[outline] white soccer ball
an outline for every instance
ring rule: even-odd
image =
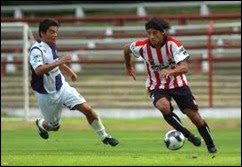
[[[183,147],[181,146],[183,146],[185,142],[185,138],[184,135],[180,132],[176,130],[173,130],[169,131],[165,134],[164,141],[167,148],[171,150],[177,150],[181,148]]]

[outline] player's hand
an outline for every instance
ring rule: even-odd
[[[74,72],[71,76],[71,79],[74,83],[77,79],[77,76]]]
[[[70,62],[71,62],[71,55],[66,55],[62,57],[59,59],[59,61],[60,65]]]
[[[168,78],[170,74],[170,70],[163,69],[164,70],[161,70],[160,75],[161,79],[163,76],[166,80]]]
[[[127,75],[132,76],[135,81],[136,79],[135,75],[135,71],[132,67],[131,69],[127,69],[126,73],[127,71]]]

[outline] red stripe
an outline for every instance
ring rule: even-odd
[[[156,48],[156,51],[158,58],[160,64],[163,64],[164,60],[163,62],[162,52],[161,54],[161,49],[160,48]]]
[[[171,58],[175,57],[173,55],[172,49],[172,45],[170,45],[170,53],[167,52],[169,52],[168,47],[166,42],[166,51],[171,57]],[[173,85],[174,83],[174,88],[178,87],[177,76],[174,76],[174,80]]]
[[[169,76],[166,80],[166,82],[164,86],[165,86],[165,89],[169,89],[170,79],[170,78]]]
[[[177,76],[174,76],[174,80],[173,85],[174,83],[174,88],[178,87]]]
[[[147,74],[150,82],[150,86],[149,84],[148,89],[149,93],[151,90],[150,88],[152,84],[153,83],[151,78],[151,74],[148,63],[146,61]]]
[[[143,53],[143,48],[141,46],[141,50],[140,48],[139,52],[142,58],[144,58]]]
[[[183,86],[186,86],[186,84],[183,77],[183,74],[179,75],[181,76],[181,78]]]
[[[147,48],[148,60],[151,60],[152,59],[151,48],[150,50],[150,45],[151,44],[147,43]],[[149,92],[151,89],[150,89],[153,83],[150,70],[149,71],[148,75],[149,73],[150,85],[148,87]],[[147,69],[149,69],[149,65],[150,64],[146,63]],[[152,66],[154,63],[153,61],[150,62]]]
[[[157,57],[158,57],[159,64],[163,64],[163,59],[162,54],[160,48],[156,48]],[[156,90],[160,88],[159,87],[161,84],[161,80],[160,75],[157,80],[157,83],[155,87]]]
[[[157,49],[156,47],[157,56],[158,54],[158,59],[160,64],[164,64],[163,57],[162,56],[161,49]],[[164,86],[165,86],[165,89],[169,89],[170,79],[170,78],[169,76],[166,80],[166,82]],[[156,87],[156,89],[158,85],[158,89],[159,88],[161,81],[159,76],[159,86],[157,83]]]
[[[148,43],[148,39],[144,40],[141,40],[136,42],[135,45],[136,46],[144,45],[144,44]]]
[[[170,44],[170,52],[172,56],[173,57],[174,57],[173,54],[172,48],[172,44]]]
[[[151,48],[149,41],[147,44],[147,49],[148,59],[151,61],[149,61],[151,65],[155,65],[154,62],[155,61],[151,58],[153,58],[152,55],[151,49],[150,46]],[[156,79],[157,83],[160,78],[159,77],[159,73],[156,71],[154,71],[154,72]],[[153,82],[152,81],[149,87],[150,90],[151,85],[152,87]]]
[[[151,78],[151,74],[148,63],[146,61],[146,64],[147,74],[150,81],[150,85],[151,85],[152,81]],[[143,47],[142,49],[141,47],[140,52],[141,57],[145,57],[143,55]],[[150,86],[148,87],[148,91],[150,91]]]
[[[172,41],[173,42],[179,47],[181,46],[181,43],[177,40],[174,38],[170,36],[168,36],[167,39],[168,41]]]
[[[168,57],[168,60],[172,58],[170,53],[169,52],[167,44],[167,41],[165,44],[166,49],[166,53]]]

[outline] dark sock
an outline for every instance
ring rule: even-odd
[[[208,147],[215,147],[213,140],[211,135],[210,130],[206,122],[204,120],[204,124],[203,126],[198,128],[198,130],[200,134],[203,138],[205,142]]]
[[[174,113],[172,112],[168,113],[170,114],[164,115],[163,116],[166,121],[167,122],[175,129],[183,133],[183,134],[187,139],[191,134],[191,132],[182,125],[181,121],[177,115]]]

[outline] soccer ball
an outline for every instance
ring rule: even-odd
[[[180,132],[176,130],[172,130],[168,131],[165,135],[164,139],[164,143],[165,143],[167,148],[171,150],[177,150],[181,148],[183,147],[181,146],[183,146],[185,142],[185,138],[183,134]]]

